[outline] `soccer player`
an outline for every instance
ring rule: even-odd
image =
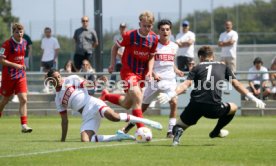
[[[233,118],[238,107],[233,103],[229,102],[224,104],[221,100],[221,95],[223,87],[223,83],[225,79],[229,81],[238,92],[246,96],[250,99],[256,103],[256,107],[262,109],[265,107],[265,103],[258,99],[245,88],[243,86],[236,78],[231,69],[222,62],[218,62],[214,61],[213,49],[208,46],[203,46],[198,50],[198,55],[200,62],[197,66],[195,66],[189,74],[187,80],[177,86],[175,92],[171,93],[162,93],[158,96],[160,103],[165,103],[173,97],[182,93],[194,83],[194,88],[191,93],[191,99],[189,103],[185,109],[180,116],[180,118],[177,122],[173,129],[173,145],[179,145],[179,140],[184,130],[191,126],[196,124],[199,119],[203,116],[207,118],[215,119],[218,118],[218,121],[214,129],[210,132],[209,136],[212,138],[219,137],[225,137],[230,133],[226,130],[222,130]]]
[[[26,74],[25,70],[26,68],[24,64],[24,59],[27,43],[25,39],[23,39],[24,29],[22,25],[16,22],[12,27],[12,31],[13,33],[12,37],[8,40],[4,42],[0,50],[0,62],[3,66],[2,71],[2,78],[1,95],[3,96],[2,100],[0,104],[0,116],[5,106],[9,101],[10,97],[14,94],[18,96],[20,104],[19,107],[19,112],[21,116],[22,133],[28,133],[32,132],[32,128],[27,125],[27,85]]]
[[[65,141],[66,139],[68,127],[68,122],[67,109],[70,108],[74,111],[82,114],[82,118],[83,122],[81,126],[81,142],[104,142],[126,140],[134,140],[135,138],[126,134],[122,133],[118,133],[115,135],[97,135],[98,129],[99,128],[101,119],[105,117],[111,121],[117,122],[120,121],[136,123],[136,122],[143,123],[157,129],[162,129],[162,125],[160,123],[146,119],[140,118],[124,113],[117,113],[109,107],[101,100],[91,96],[88,93],[87,88],[94,86],[93,82],[89,81],[83,80],[77,75],[72,75],[68,77],[63,78],[57,70],[50,70],[47,74],[46,80],[51,82],[56,89],[56,96],[55,101],[57,109],[61,116],[61,122],[62,130],[61,141]]]
[[[139,23],[140,28],[135,30],[127,31],[123,36],[123,40],[118,42],[113,46],[112,50],[111,63],[109,67],[109,71],[111,74],[114,70],[116,56],[119,48],[124,46],[125,48],[122,58],[122,66],[120,74],[122,79],[128,84],[125,88],[126,96],[121,96],[117,94],[108,94],[108,91],[104,90],[101,97],[102,100],[107,100],[112,103],[119,105],[127,109],[132,108],[132,114],[138,117],[143,117],[141,108],[142,102],[142,87],[144,86],[143,82],[146,78],[150,80],[152,77],[152,72],[154,61],[154,54],[155,54],[158,41],[157,35],[152,31],[154,20],[154,15],[150,12],[146,11],[141,13],[139,17],[140,22]],[[141,123],[136,123],[138,128],[145,126]]]
[[[177,85],[176,82],[176,73],[180,76],[184,76],[184,73],[178,69],[174,63],[175,57],[178,49],[178,45],[171,41],[170,40],[171,30],[172,24],[170,20],[165,19],[158,22],[158,26],[159,34],[160,38],[157,47],[157,51],[154,57],[155,61],[154,60],[153,73],[154,81],[149,81],[150,85],[147,86],[144,92],[143,102],[142,107],[142,111],[145,112],[149,106],[153,99],[155,99],[160,92],[174,91]],[[171,109],[168,128],[167,137],[169,138],[173,138],[172,131],[173,126],[176,124],[177,102],[176,96],[170,100],[170,109]],[[130,123],[122,130],[126,133],[135,125]]]

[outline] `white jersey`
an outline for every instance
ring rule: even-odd
[[[65,77],[61,89],[56,91],[56,96],[55,101],[57,109],[58,112],[62,112],[70,108],[74,111],[78,111],[80,109],[85,106],[85,104],[89,101],[91,97],[88,93],[87,89],[83,87],[84,80],[82,80],[79,76],[75,75],[72,75],[68,77]]]
[[[176,38],[176,42],[186,42],[190,40],[193,40],[194,41],[191,45],[187,47],[179,48],[178,53],[177,55],[179,56],[183,56],[187,57],[194,58],[194,49],[195,35],[193,32],[189,31],[185,33],[181,33],[177,34]]]
[[[43,38],[41,43],[41,47],[43,50],[42,60],[41,61],[45,62],[49,61],[54,60],[55,52],[55,50],[60,48],[60,46],[57,39],[53,37],[48,38],[44,37],[46,38]]]
[[[230,40],[234,40],[235,41],[233,45],[227,46],[225,46],[221,47],[221,57],[236,57],[237,46],[238,38],[238,33],[236,31],[232,30],[229,32],[225,32],[221,33],[219,38],[219,42],[225,42]]]
[[[269,75],[268,73],[264,74],[260,74],[256,73],[257,74],[248,74],[248,80],[253,82],[255,86],[256,85],[260,85],[261,83],[261,81],[269,80]],[[261,66],[260,70],[256,69],[256,67],[254,66],[250,68],[249,71],[250,72],[260,72],[260,73],[264,72],[268,72],[267,68],[263,66]]]
[[[157,51],[154,58],[155,58],[153,69],[153,71],[161,77],[161,79],[167,80],[171,79],[175,79],[176,75],[174,69],[174,63],[176,54],[178,49],[178,45],[171,41],[168,43],[170,44],[164,45],[159,42],[157,46]]]

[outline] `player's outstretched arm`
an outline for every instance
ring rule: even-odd
[[[157,98],[160,103],[163,104],[167,103],[168,102],[174,97],[186,91],[192,84],[192,80],[185,80],[184,82],[177,86],[176,90],[173,92],[164,93],[160,93]]]
[[[63,111],[65,112],[60,113],[61,117],[61,123],[62,131],[61,138],[61,142],[65,142],[67,134],[68,128],[68,118],[67,111]]]
[[[262,109],[264,109],[266,104],[261,100],[257,98],[244,87],[237,79],[233,79],[231,82],[231,83],[233,86],[240,94],[245,95],[251,100],[255,102],[256,103],[256,107]]]

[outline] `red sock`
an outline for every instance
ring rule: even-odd
[[[2,112],[0,112],[0,119],[2,115]]]
[[[116,94],[106,94],[105,99],[110,102],[114,104],[119,105],[119,100],[121,96],[122,95]]]
[[[27,124],[27,116],[21,116],[21,123],[22,125]]]
[[[133,111],[132,109],[132,114],[137,117],[143,118],[143,116],[142,109],[134,109]],[[144,124],[142,123],[136,123],[137,128],[144,127]]]

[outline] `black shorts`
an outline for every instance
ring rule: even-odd
[[[54,64],[54,60],[50,60],[52,61],[45,61],[47,62],[42,61],[41,64],[41,65],[44,69],[45,70],[49,70],[53,68]]]
[[[225,116],[229,113],[230,109],[230,104],[228,103],[222,103],[217,105],[209,104],[194,102],[191,101],[188,105],[184,110],[180,116],[180,118],[184,124],[189,125],[189,126],[192,125],[196,124],[199,119],[203,116],[207,118],[213,119],[217,119],[221,117]]]

